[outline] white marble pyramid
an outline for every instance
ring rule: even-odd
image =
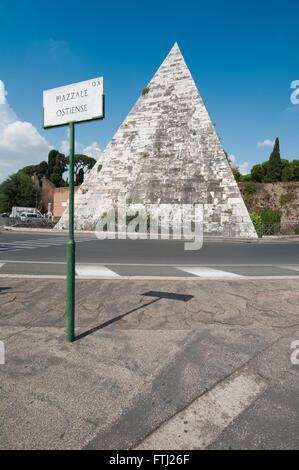
[[[245,205],[218,137],[208,113],[178,46],[176,43],[100,157],[98,161],[75,196],[75,229],[93,229],[101,211],[101,207],[109,200],[115,202],[124,197],[128,203],[156,204],[204,204],[204,233],[208,235],[252,238],[257,236]],[[68,215],[66,210],[57,227],[66,229],[68,222]]]

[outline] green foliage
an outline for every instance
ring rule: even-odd
[[[250,217],[252,222],[259,237],[263,236],[262,235],[262,228],[261,230],[262,219],[260,215],[256,212],[252,211],[251,213],[250,211]]]
[[[262,223],[262,219],[260,215],[257,212],[253,211],[249,213],[251,214],[250,215],[251,221],[252,221],[254,225],[260,225]]]
[[[84,179],[84,172],[82,168],[81,168],[76,176],[75,181],[75,185],[81,185],[83,183]]]
[[[293,167],[291,163],[289,162],[286,164],[285,164],[282,170],[282,172],[281,181],[285,182],[292,181],[293,179]]]
[[[84,178],[87,172],[91,169],[92,169],[96,162],[97,161],[93,158],[82,154],[75,154],[74,157],[74,165],[75,181],[75,185],[82,184],[84,180]],[[65,159],[65,163],[69,166],[69,157],[68,155]]]
[[[234,177],[237,182],[241,181],[242,176],[240,172],[239,171],[239,167],[237,166],[233,167],[231,167],[232,173],[233,173]],[[232,161],[229,157],[227,152],[225,150],[224,153],[227,160],[230,165],[231,166]],[[195,130],[194,132],[196,133]]]
[[[261,229],[264,235],[273,235],[274,233],[279,231],[280,225],[281,216],[281,212],[276,210],[272,210],[265,207],[259,209],[259,216],[260,214],[262,220]]]
[[[299,224],[295,224],[294,227],[294,233],[297,235],[299,235]]]
[[[97,172],[100,172],[102,168],[102,164],[99,164],[97,168]]]
[[[34,165],[30,165],[25,167],[18,171],[27,175],[28,176],[32,177],[33,175],[37,175],[40,181],[43,177],[47,177],[48,175],[48,165],[46,161],[42,161],[40,164]]]
[[[290,165],[291,165],[292,176],[292,180],[295,181],[299,181],[299,160],[293,160]]]
[[[242,182],[247,182],[251,181],[251,174],[246,174],[248,175],[241,175],[239,181]]]
[[[272,210],[265,207],[261,208],[258,211],[262,219],[262,223],[278,223],[279,225],[281,218],[281,212],[276,210]]]
[[[41,191],[40,187],[33,183],[30,176],[21,171],[20,171],[7,178],[0,186],[0,212],[10,212],[12,207],[13,206],[36,207],[40,201]]]
[[[244,193],[247,195],[251,195],[255,193],[256,193],[257,189],[257,187],[255,183],[253,182],[251,182],[247,184],[246,185],[244,188]]]
[[[60,153],[58,150],[52,149],[48,155],[48,179],[57,187],[61,187],[65,186],[65,182],[62,176],[64,172],[65,172],[67,168],[65,155]]]
[[[273,235],[274,233],[279,231],[281,215],[280,211],[273,210],[263,207],[265,208],[260,208],[258,212],[250,212],[250,216],[253,223],[256,231],[259,237],[263,235]]]
[[[265,175],[264,174],[264,170],[261,164],[256,164],[258,165],[254,165],[251,170],[251,177],[252,181],[257,182],[262,182],[263,179]]]
[[[245,186],[243,190],[243,197],[244,201],[247,206],[252,202],[253,198],[253,194],[256,193],[257,189],[257,187],[255,183],[253,182],[248,182]]]
[[[150,89],[149,87],[145,87],[142,91],[142,96],[143,96],[149,93]]]
[[[281,194],[280,200],[280,204],[283,205],[290,201],[292,198],[293,197],[289,194],[283,194],[282,196]]]
[[[142,155],[144,157],[146,157],[150,154],[147,152],[143,152]]]
[[[231,169],[236,181],[239,182],[242,175],[241,174],[239,171],[238,167],[232,167]]]
[[[279,139],[277,138],[276,137],[274,147],[269,159],[269,164],[267,170],[267,172],[264,178],[265,182],[274,182],[281,181],[282,173],[282,164],[280,156]]]

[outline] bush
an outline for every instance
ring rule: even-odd
[[[280,211],[272,210],[264,207],[259,210],[259,214],[261,217],[262,225],[261,223],[262,234],[265,235],[272,235],[278,232],[280,228],[280,225],[281,215]]]
[[[256,183],[252,182],[251,182],[247,184],[246,185],[244,188],[244,193],[247,195],[252,195],[252,194],[256,193],[257,189],[257,187]]]
[[[262,220],[260,215],[256,212],[252,211],[251,213],[250,211],[250,217],[252,222],[259,237],[263,236],[262,235],[262,231],[261,228]]]
[[[259,210],[259,215],[261,216],[262,222],[263,223],[276,223],[280,224],[281,215],[280,211],[274,210],[269,209],[265,207],[264,207]]]
[[[147,87],[142,90],[142,95],[144,95],[148,94],[150,90],[149,87]]]
[[[294,233],[297,235],[299,235],[299,223],[297,224],[295,224],[294,227]]]

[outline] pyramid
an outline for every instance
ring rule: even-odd
[[[210,117],[176,42],[170,52],[124,121],[75,195],[75,228],[92,230],[99,217],[99,212],[108,200],[116,203],[120,198],[125,198],[128,204],[203,204],[204,222],[204,234],[208,235],[252,238],[257,236],[253,225]],[[68,214],[66,210],[57,227],[66,228],[68,224]]]

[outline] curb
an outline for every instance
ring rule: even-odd
[[[233,238],[217,236],[204,236],[202,241],[228,242],[259,243],[283,241],[299,241],[299,235],[286,235],[278,236],[274,235],[272,236],[264,236],[261,238]],[[38,233],[50,233],[54,235],[64,234],[68,235],[68,230],[64,229],[51,229],[29,228],[7,226],[3,226],[3,230],[15,232]],[[141,233],[135,238],[127,237],[127,232],[105,232],[105,238],[95,237],[104,240],[108,238],[117,240],[120,239],[126,240],[130,239],[131,240],[148,239],[149,233]],[[173,240],[191,242],[193,239],[181,237],[182,238],[174,238],[170,235],[168,239],[162,239],[160,234],[156,234],[159,236],[154,240]],[[74,230],[74,234],[91,234],[95,235],[96,232],[91,230]]]

